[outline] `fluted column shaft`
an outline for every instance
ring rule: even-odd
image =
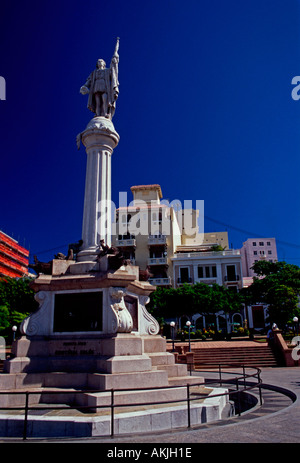
[[[82,134],[82,142],[86,148],[87,158],[84,204],[82,231],[83,244],[78,257],[78,261],[92,260],[96,260],[97,256],[97,249],[102,238],[106,244],[111,245],[111,157],[114,149],[117,145],[119,140],[119,136],[115,130],[111,121],[102,117],[95,117]]]

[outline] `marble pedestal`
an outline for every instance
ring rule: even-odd
[[[115,270],[109,269],[109,256],[105,256],[90,270],[91,264],[72,261],[53,260],[51,275],[39,275],[33,284],[40,307],[37,311],[23,321],[21,327],[22,337],[13,343],[11,359],[5,361],[4,368],[5,373],[0,376],[0,390],[42,388],[37,400],[44,402],[72,403],[79,401],[94,407],[106,400],[104,395],[71,395],[63,394],[64,389],[74,388],[104,391],[128,389],[133,391],[119,394],[119,401],[130,403],[135,400],[133,392],[137,389],[142,389],[138,393],[139,401],[152,401],[154,392],[149,395],[143,388],[167,388],[171,385],[181,385],[201,382],[201,378],[188,376],[186,365],[176,364],[174,355],[166,351],[166,340],[159,335],[159,324],[145,308],[151,293],[155,288],[147,282],[138,280],[138,267],[127,265]],[[185,394],[184,389],[158,390],[158,396],[180,397]],[[50,388],[62,389],[62,395],[49,396],[46,391]],[[23,397],[12,396],[10,400],[16,405]],[[86,273],[78,273],[83,270],[85,265]]]

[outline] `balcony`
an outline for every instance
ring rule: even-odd
[[[238,275],[227,275],[224,277],[224,281],[227,282],[236,282],[240,280],[240,276]]]
[[[198,257],[205,258],[209,257],[234,256],[239,256],[240,254],[240,250],[226,250],[222,251],[211,251],[191,252],[186,252],[180,251],[176,253],[173,257],[173,259],[177,259],[184,258],[189,257],[187,258],[194,257]]]
[[[164,245],[167,243],[167,239],[166,235],[149,235],[148,240],[148,245]]]
[[[188,284],[192,284],[193,282],[192,278],[190,277],[186,278],[179,278],[177,279],[177,283],[178,285],[187,283]]]
[[[167,257],[159,257],[155,258],[149,258],[148,261],[148,265],[167,265]]]
[[[134,239],[117,239],[116,242],[116,246],[119,247],[135,247],[136,245],[136,240]]]
[[[170,286],[171,284],[171,279],[170,277],[162,278],[156,277],[158,278],[153,277],[155,278],[149,278],[149,283],[155,286]]]

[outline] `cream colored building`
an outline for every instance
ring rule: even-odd
[[[242,288],[243,283],[242,274],[242,268],[240,250],[230,250],[214,251],[210,244],[196,246],[181,246],[177,247],[177,251],[172,258],[173,276],[173,286],[178,287],[185,283],[195,284],[196,283],[203,283],[211,285],[215,283],[233,289],[237,291]]]
[[[139,266],[142,271],[148,269],[152,276],[150,282],[154,285],[172,286],[172,257],[176,250],[177,246],[181,244],[181,235],[176,216],[173,208],[161,203],[162,195],[161,189],[159,185],[153,185],[142,185],[130,187],[133,194],[133,202],[127,207],[122,207],[116,210],[116,223],[112,225],[116,230],[116,235],[112,237],[112,244],[122,250],[124,256],[132,261],[135,265]]]
[[[201,282],[209,284],[215,283],[240,289],[242,282],[242,276],[240,251],[228,249],[228,232],[200,233],[198,225],[199,211],[191,210],[185,211],[194,230],[193,234],[184,225],[183,210],[175,211],[174,206],[164,203],[161,188],[158,184],[140,185],[131,187],[133,200],[128,207],[120,207],[116,212],[116,218],[113,228],[117,232],[112,238],[112,244],[122,250],[125,257],[140,267],[142,271],[148,269],[151,275],[149,281],[156,286],[170,286],[177,287],[183,283],[192,283]],[[217,245],[222,251],[215,251]]]

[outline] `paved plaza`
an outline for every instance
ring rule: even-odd
[[[119,444],[166,444],[175,446],[188,444],[213,443],[239,444],[246,443],[299,443],[300,433],[300,371],[298,367],[286,368],[268,368],[262,369],[261,377],[264,385],[270,385],[275,386],[273,393],[267,388],[262,391],[265,404],[239,417],[235,417],[229,420],[201,425],[196,429],[141,435],[126,435],[125,437],[103,438],[32,439],[24,442],[78,443]],[[295,396],[293,401],[288,397],[279,393],[282,388],[292,392]],[[23,442],[18,439],[0,439],[0,443],[9,442]],[[210,379],[214,377],[214,372],[200,373]]]
[[[297,397],[295,402],[287,402],[287,406],[272,413],[267,413],[252,419],[246,416],[240,420],[238,417],[232,419],[223,425],[215,424],[200,427],[196,430],[187,430],[179,432],[165,433],[161,433],[158,435],[136,436],[127,436],[126,438],[104,439],[90,439],[91,442],[140,443],[167,443],[171,444],[202,443],[299,443],[300,437],[300,368],[296,367],[292,368],[270,368],[262,369],[261,377],[264,384],[268,384],[292,391]],[[206,373],[206,377],[211,377],[211,373]],[[276,403],[274,409],[276,411]]]

